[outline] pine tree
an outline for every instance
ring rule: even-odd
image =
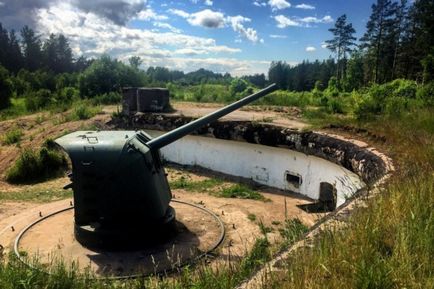
[[[51,34],[48,39],[44,43],[42,50],[44,55],[44,65],[52,71],[56,73],[60,73],[71,72],[73,67],[72,60],[72,51],[69,45],[69,43],[65,36],[61,34],[57,35]]]
[[[360,47],[365,50],[367,58],[368,66],[372,70],[368,72],[373,74],[373,82],[378,83],[384,82],[387,79],[385,73],[391,70],[390,58],[392,61],[394,52],[389,49],[394,46],[395,37],[393,37],[393,28],[395,23],[396,3],[389,0],[377,0],[377,3],[372,5],[372,13],[366,26],[367,30],[362,38],[360,39],[361,43]]]
[[[327,47],[329,49],[336,55],[337,61],[336,77],[337,77],[338,85],[339,87],[341,82],[345,75],[346,66],[347,60],[347,54],[352,52],[352,48],[355,44],[356,37],[354,37],[355,29],[353,28],[351,23],[347,23],[347,16],[344,14],[338,18],[335,24],[334,28],[330,28],[329,31],[333,33],[334,38],[326,41]]]
[[[27,26],[24,26],[21,32],[22,43],[23,49],[23,53],[25,65],[28,70],[33,71],[42,68],[42,59],[41,42],[39,36],[37,36],[33,30]]]
[[[407,20],[407,28],[404,32],[402,42],[401,70],[403,71],[404,77],[422,80],[422,69],[423,71],[422,63],[425,57],[433,57],[434,53],[434,0],[417,0],[409,10]]]
[[[20,45],[14,30],[11,30],[9,34],[9,41],[7,57],[6,66],[10,71],[16,73],[22,68],[23,64],[23,56],[21,50]]]

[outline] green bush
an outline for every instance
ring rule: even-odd
[[[25,97],[25,105],[27,110],[30,111],[36,111],[48,106],[52,100],[52,95],[50,90],[46,89],[40,89],[40,90],[29,92]]]
[[[328,86],[324,91],[324,92],[327,96],[336,97],[339,95],[339,90],[337,80],[338,79],[334,76],[333,76],[329,79]]]
[[[332,113],[336,113],[340,114],[344,113],[343,104],[342,106],[342,101],[340,99],[332,98],[328,103],[328,108]]]
[[[17,143],[19,143],[23,135],[23,134],[22,130],[21,130],[17,128],[7,131],[2,137],[2,144],[7,145],[11,145]]]
[[[382,110],[381,106],[380,106],[378,101],[376,101],[373,97],[369,95],[365,95],[362,99],[356,106],[354,112],[356,118],[360,120],[369,118],[374,114],[379,114]]]
[[[72,114],[71,116],[72,120],[85,120],[91,118],[101,111],[101,108],[97,106],[98,107],[93,107],[89,105],[86,103],[79,103],[78,105],[73,108]]]
[[[96,96],[91,99],[93,104],[98,104],[105,105],[116,104],[120,103],[120,102],[122,98],[120,94],[116,92],[108,92],[110,93],[106,93],[99,95]]]
[[[417,90],[417,98],[423,101],[426,105],[430,106],[434,106],[434,82],[430,82],[430,83],[424,85]]]
[[[274,92],[267,95],[255,102],[255,104],[268,105],[286,106],[290,106],[305,107],[305,106],[314,104],[318,101],[312,99],[312,96],[310,92],[291,92],[282,90],[278,90]]]
[[[248,86],[248,82],[245,80],[240,78],[236,78],[232,80],[230,86],[230,90],[232,95],[243,92]]]
[[[11,183],[31,183],[48,179],[59,175],[67,166],[67,162],[65,156],[60,152],[43,146],[38,152],[31,149],[24,149],[21,154],[12,167],[7,171],[6,180]]]
[[[57,100],[63,102],[70,103],[79,99],[79,91],[77,88],[73,87],[64,87],[59,91],[57,96]]]
[[[7,69],[0,65],[0,109],[4,109],[9,107],[11,104],[10,99],[12,96],[12,89],[13,85],[10,79],[9,78],[9,73]]]

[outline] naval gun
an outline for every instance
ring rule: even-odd
[[[61,137],[55,140],[69,155],[72,165],[71,184],[65,187],[73,189],[74,209],[74,232],[76,240],[84,246],[95,248],[125,249],[144,245],[175,233],[175,210],[169,205],[172,195],[161,159],[159,150],[165,146],[243,106],[248,104],[277,89],[277,85],[273,84],[264,89],[160,136],[153,138],[143,131],[78,131]]]

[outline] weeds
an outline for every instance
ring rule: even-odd
[[[246,186],[242,184],[236,184],[229,187],[225,188],[224,188],[219,192],[215,195],[219,196],[217,197],[232,198],[247,199],[260,200],[264,201],[265,199],[263,195],[258,192],[253,190]]]
[[[60,152],[51,148],[43,147],[37,151],[30,149],[24,149],[14,165],[7,171],[6,180],[11,183],[31,183],[48,179],[58,176],[63,173],[64,168],[68,165],[65,156]]]
[[[2,137],[2,144],[5,145],[9,145],[16,144],[20,142],[22,137],[24,134],[21,129],[15,128],[6,132]]]

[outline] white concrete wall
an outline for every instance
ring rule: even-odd
[[[281,189],[300,193],[313,199],[319,199],[320,182],[328,182],[335,186],[337,193],[337,206],[345,202],[346,198],[365,185],[357,175],[333,163],[317,157],[307,155],[287,149],[227,140],[196,136],[187,136],[161,149],[162,157],[171,162],[183,165],[195,165],[234,176],[249,178],[259,183]],[[285,175],[288,171],[303,178],[299,188],[294,187],[286,181]],[[161,132],[149,131],[152,136],[159,135]]]

